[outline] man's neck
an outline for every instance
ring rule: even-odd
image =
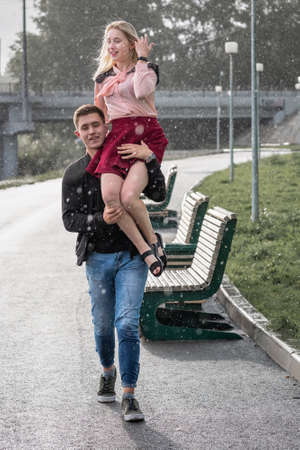
[[[86,153],[92,158],[94,157],[98,150],[99,149],[92,149],[86,148]]]

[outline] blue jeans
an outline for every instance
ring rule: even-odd
[[[117,330],[119,347],[119,364],[122,387],[136,387],[139,370],[140,342],[138,330],[140,310],[147,276],[148,268],[139,255],[132,257],[127,250],[115,253],[91,253],[86,263],[86,272],[89,285],[89,293],[91,298],[92,314],[96,347],[102,366],[108,368],[114,364],[115,342],[114,326]]]

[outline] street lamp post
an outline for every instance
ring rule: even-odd
[[[232,182],[234,179],[234,167],[233,144],[233,54],[238,54],[238,43],[234,42],[225,42],[225,51],[229,56],[230,60],[229,75],[229,135],[230,157],[230,181]]]
[[[222,90],[222,86],[218,85],[214,87],[217,95],[217,120],[216,139],[216,147],[218,154],[220,151],[220,120],[221,110],[220,101],[220,97]]]
[[[297,97],[299,95],[300,89],[300,77],[296,78],[298,79],[298,81],[295,85],[295,88],[298,92]]]
[[[222,86],[223,82],[224,72],[222,69],[219,74],[219,85]]]
[[[257,89],[256,66],[256,0],[251,0],[251,101],[252,121],[251,119],[252,141],[252,208],[251,219],[254,223],[258,220],[259,216],[259,206],[258,183],[259,180],[258,175],[258,144],[257,121]]]
[[[23,0],[23,47],[22,70],[22,109],[23,121],[27,122],[29,120],[28,117],[28,82],[27,55],[27,47],[26,24],[26,0]]]
[[[260,137],[260,72],[263,72],[264,68],[264,65],[261,63],[256,63],[256,69],[257,97],[257,132],[258,152],[258,157],[260,157],[261,146]]]

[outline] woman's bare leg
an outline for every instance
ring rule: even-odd
[[[101,174],[101,190],[104,203],[108,206],[115,207],[122,207],[120,200],[120,194],[124,181],[122,178],[117,175],[109,173]],[[125,210],[117,223],[121,229],[135,246],[140,254],[141,254],[150,249],[150,247],[143,237],[134,220],[129,213]],[[149,255],[145,260],[145,261],[149,267],[153,262],[158,261],[154,255]],[[154,272],[156,274],[160,272],[159,266]]]
[[[121,189],[121,204],[132,217],[145,237],[148,243],[153,244],[157,243],[157,237],[153,229],[147,209],[143,201],[139,197],[148,183],[148,175],[145,163],[141,161],[137,161],[130,169]],[[162,256],[162,252],[159,248],[159,255]]]

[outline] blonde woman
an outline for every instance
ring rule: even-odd
[[[95,85],[95,104],[105,113],[106,122],[111,122],[111,130],[108,135],[103,146],[97,153],[88,166],[87,171],[93,175],[100,177],[102,194],[105,204],[109,206],[122,206],[124,211],[118,223],[121,229],[133,243],[151,271],[156,276],[160,276],[166,265],[166,256],[163,246],[161,236],[153,231],[147,210],[143,202],[138,198],[148,184],[148,173],[144,162],[136,158],[137,143],[149,148],[152,152],[149,158],[157,158],[160,164],[168,142],[160,125],[157,120],[157,113],[154,102],[155,88],[158,82],[158,66],[148,62],[148,57],[154,43],[149,43],[146,35],[139,38],[133,26],[125,21],[117,21],[109,24],[106,28],[99,58],[99,65],[94,77]]]

